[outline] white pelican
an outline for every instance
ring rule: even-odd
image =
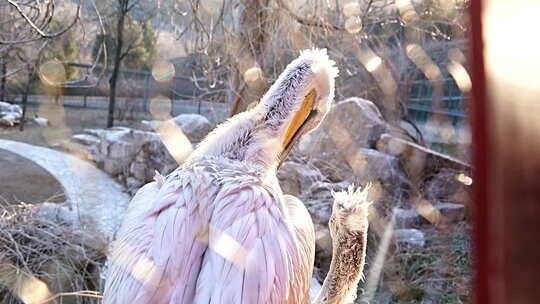
[[[166,177],[156,175],[156,180],[141,188],[131,202],[112,248],[109,271],[105,285],[103,303],[133,304],[152,303],[230,303],[308,303],[314,259],[314,227],[306,208],[299,199],[282,193],[276,177],[277,168],[301,136],[316,128],[328,111],[334,96],[334,80],[338,71],[324,50],[306,50],[287,67],[256,107],[233,117],[210,133],[183,165]],[[364,192],[350,190],[336,195],[332,219],[330,224],[335,245],[331,270],[316,301],[318,303],[346,303],[353,298],[362,272],[367,224]]]

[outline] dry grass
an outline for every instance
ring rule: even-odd
[[[425,248],[411,247],[396,248],[394,252],[388,255],[384,268],[384,277],[378,293],[389,293],[390,303],[438,303],[449,304],[468,303],[471,289],[471,259],[470,228],[467,223],[462,222],[443,229],[434,227],[423,230],[426,234],[426,244]]]
[[[28,303],[30,298],[33,303],[97,303],[97,295],[93,290],[99,290],[99,273],[105,261],[105,254],[99,250],[82,243],[83,233],[72,224],[56,219],[48,219],[37,215],[38,206],[25,204],[13,205],[0,204],[0,284],[17,294]],[[50,302],[55,296],[56,300]]]

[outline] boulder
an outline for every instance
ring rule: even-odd
[[[425,237],[423,232],[417,229],[396,229],[393,233],[394,238],[398,245],[406,246],[419,247],[425,247]]]
[[[149,120],[142,120],[141,123],[141,129],[142,129],[146,131],[154,131],[158,129],[163,123],[163,121],[153,120],[147,121]]]
[[[405,228],[418,227],[425,224],[430,223],[418,213],[415,209],[396,208],[394,209],[395,221],[395,228]]]
[[[147,167],[144,162],[133,162],[130,167],[129,170],[130,176],[131,176],[138,180],[145,181],[147,180]]]
[[[425,193],[426,198],[431,201],[449,202],[468,205],[469,199],[469,194],[472,180],[465,174],[458,170],[445,168],[427,178],[424,185]]]
[[[179,166],[176,160],[172,157],[167,148],[163,143],[159,134],[155,132],[138,130],[122,127],[117,127],[109,129],[85,129],[84,133],[73,135],[70,140],[56,147],[94,162],[106,172],[114,176],[127,187],[129,193],[133,194],[144,184],[152,180],[156,170],[163,174],[167,174]],[[191,145],[187,139],[187,144]]]
[[[128,169],[132,161],[136,156],[142,145],[151,141],[160,141],[158,133],[137,130],[121,127],[117,127],[96,133],[99,137],[99,154],[95,158],[98,162],[103,164],[103,169],[108,173],[112,175],[117,175]]]
[[[443,218],[443,223],[453,223],[465,220],[467,216],[467,211],[464,205],[460,204],[448,203],[439,203],[434,205],[439,211],[439,212]]]
[[[85,145],[97,145],[100,143],[100,139],[97,136],[89,134],[83,134],[76,134],[71,137],[72,141],[78,143]]]
[[[6,102],[0,102],[0,126],[11,127],[19,123],[22,117],[22,110],[20,106],[18,105],[11,104]]]
[[[332,258],[332,241],[329,229],[327,225],[315,224],[315,242],[316,246],[317,256],[327,258]]]
[[[176,124],[180,126],[185,135],[189,138],[191,142],[201,142],[204,138],[214,127],[207,118],[201,115],[197,114],[181,114],[172,119]]]
[[[22,115],[22,109],[19,105],[13,104],[6,102],[1,102],[0,100],[0,113],[2,112],[6,112],[17,113],[21,115]]]
[[[396,208],[394,209],[395,221],[395,227],[400,228],[407,228],[418,227],[430,224],[437,225],[453,223],[465,220],[467,216],[467,210],[465,206],[461,204],[446,203],[442,203],[434,203],[427,206],[419,205],[419,209],[412,209]],[[423,215],[419,213],[423,211]]]
[[[15,113],[4,113],[0,115],[0,126],[11,127],[12,127],[20,122],[20,120],[21,116]]]
[[[317,199],[330,197],[329,191],[342,190],[352,183],[359,185],[363,185],[371,184],[373,189],[370,191],[369,200],[376,202],[384,202],[384,205],[394,207],[399,201],[398,197],[401,197],[403,187],[408,181],[401,169],[401,165],[396,157],[383,153],[373,149],[364,148],[360,148],[351,160],[346,165],[351,177],[342,182],[322,182],[314,183],[310,190],[310,194]],[[353,165],[350,168],[349,164]]]
[[[315,251],[316,259],[315,263],[322,273],[326,273],[329,269],[332,257],[333,251],[332,240],[330,234],[329,228],[325,225],[315,224]]]
[[[164,145],[160,140],[154,140],[145,143],[141,146],[131,164],[127,173],[126,185],[127,185],[129,193],[133,194],[138,190],[140,186],[148,182],[152,181],[156,171],[157,171],[164,175],[168,174],[178,167],[179,164],[176,161],[170,154]]]
[[[370,101],[361,98],[353,97],[334,104],[329,112],[319,127],[311,133],[303,137],[298,146],[298,152],[313,160],[316,166],[320,168],[327,177],[334,181],[342,181],[352,177],[351,164],[347,161],[355,159],[355,154],[362,148],[369,148],[374,147],[380,135],[388,131],[388,126],[377,107]]]
[[[421,179],[434,174],[442,169],[452,169],[461,172],[470,172],[470,165],[459,160],[419,145],[388,134],[383,134],[377,142],[376,147],[378,151],[395,156],[400,159],[404,166],[405,170],[409,176]]]
[[[333,200],[330,198],[326,199],[308,199],[304,200],[304,204],[306,204],[307,209],[311,216],[314,224],[327,225],[331,215],[332,211],[332,206]]]
[[[324,179],[324,177],[318,169],[309,165],[291,161],[285,161],[277,173],[278,179],[284,194],[290,194],[299,197],[304,193],[309,190],[312,185],[313,184]]]
[[[198,114],[181,114],[167,121],[171,121],[178,125],[191,142],[198,142],[202,141],[207,134],[215,127],[206,117]],[[141,129],[148,131],[156,131],[163,126],[166,121],[150,120],[152,121],[143,120],[141,123]]]
[[[277,175],[281,188],[284,194],[288,194],[299,197],[301,193],[300,183],[298,179],[300,172],[299,174],[300,169],[298,168],[299,164],[294,162],[288,161],[284,162],[280,169],[278,170]]]

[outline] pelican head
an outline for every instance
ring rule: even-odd
[[[210,155],[238,160],[267,168],[278,168],[301,137],[318,127],[320,123],[328,112],[334,97],[334,80],[338,73],[334,61],[330,60],[325,50],[313,49],[302,51],[299,57],[290,63],[272,86],[255,107],[247,111],[236,115],[216,128],[199,146],[194,152],[191,159],[196,159]]]

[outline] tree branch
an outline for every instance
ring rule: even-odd
[[[307,26],[320,27],[320,28],[336,30],[343,31],[347,31],[344,27],[329,23],[321,19],[322,20],[310,20],[302,17],[293,12],[285,3],[283,0],[276,0],[279,6],[283,9],[293,18],[299,23]]]
[[[73,27],[80,18],[80,13],[81,1],[79,0],[77,8],[76,16],[75,17],[71,24],[62,30],[54,33],[47,33],[41,30],[23,11],[19,4],[13,0],[7,0],[11,5],[15,7],[18,12],[23,18],[26,22],[26,23],[30,25],[32,29],[38,33],[41,38],[53,38],[61,35],[66,32]],[[0,41],[0,44],[6,44],[10,43],[10,41]],[[47,23],[51,22],[52,15],[48,18]]]

